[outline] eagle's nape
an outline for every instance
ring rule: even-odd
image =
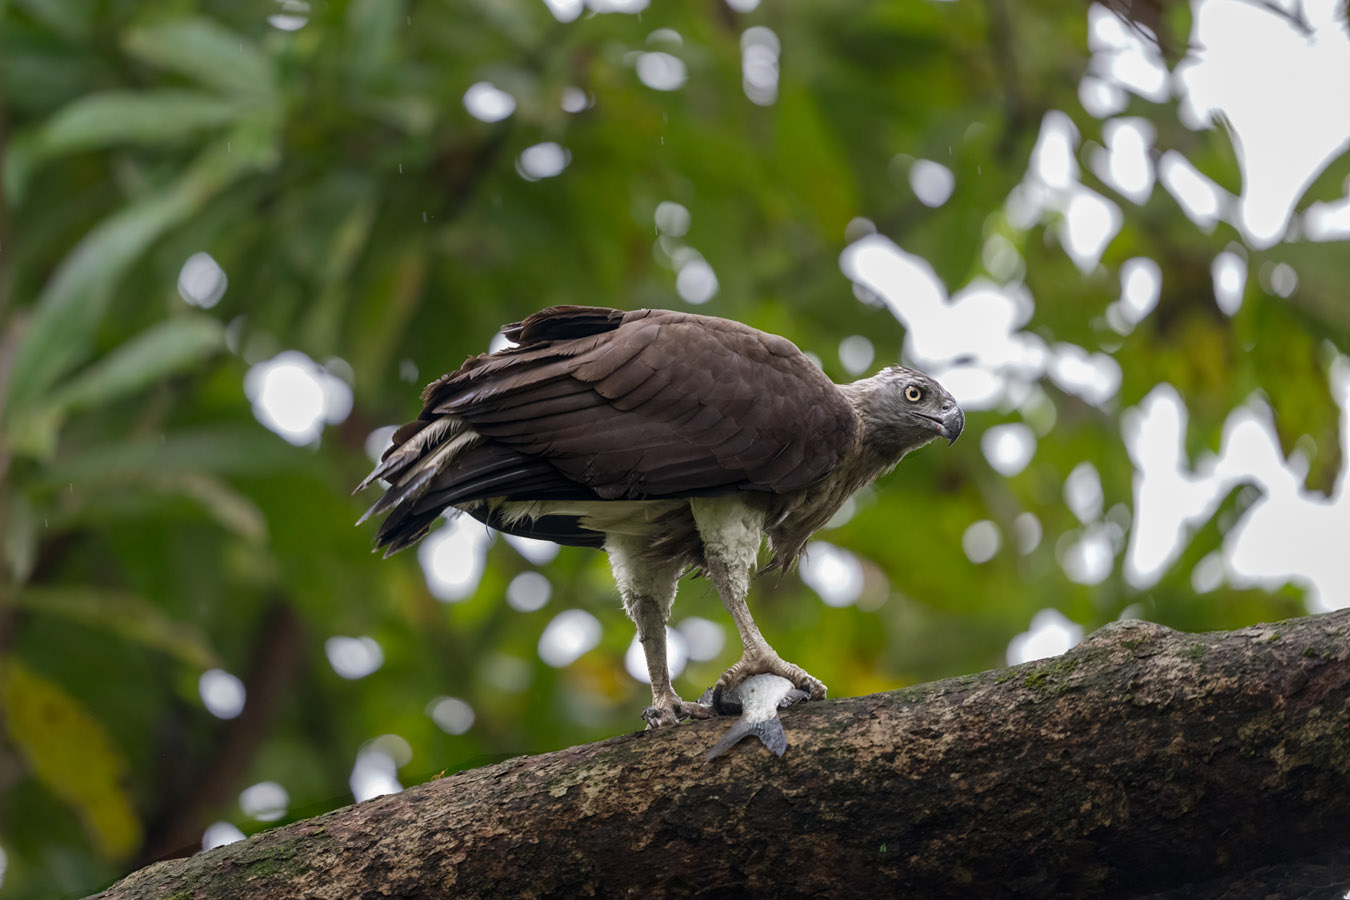
[[[721,694],[754,674],[780,674],[817,700],[825,696],[824,684],[777,655],[759,632],[744,601],[766,536],[774,553],[772,565],[784,567],[852,494],[895,465],[904,454],[940,436],[954,442],[965,420],[947,391],[923,374],[897,366],[853,384],[835,385],[789,341],[732,321],[671,311],[557,306],[502,329],[518,346],[477,356],[427,387],[420,418],[399,428],[380,463],[359,487],[383,478],[390,487],[366,515],[388,513],[375,538],[389,554],[418,541],[446,510],[463,512],[508,533],[606,549],[625,606],[645,651],[653,704],[643,713],[649,728],[709,714],[707,707],[682,700],[671,686],[666,654],[666,629],[679,577],[692,566],[708,574],[740,633],[743,655],[717,682]]]

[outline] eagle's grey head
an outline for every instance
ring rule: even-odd
[[[964,414],[951,395],[933,378],[907,367],[896,365],[886,368],[870,378],[854,383],[847,392],[864,423],[864,440],[872,451],[897,458],[942,436],[953,444],[964,428]]]

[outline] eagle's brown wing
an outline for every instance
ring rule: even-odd
[[[392,488],[371,512],[411,502],[421,517],[455,504],[491,497],[515,499],[662,499],[748,490],[782,493],[806,487],[832,470],[859,438],[860,424],[845,396],[792,342],[729,320],[663,310],[621,311],[587,307],[556,307],[504,328],[517,347],[471,358],[460,369],[427,386],[420,418],[400,429],[375,476],[389,479]],[[441,448],[468,431],[482,437],[427,464]]]

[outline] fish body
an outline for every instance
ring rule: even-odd
[[[797,688],[788,679],[772,674],[761,674],[745,679],[732,695],[717,697],[714,703],[718,713],[727,714],[740,713],[740,717],[708,753],[706,759],[711,760],[723,754],[747,735],[755,735],[770,750],[780,757],[784,754],[787,744],[786,736],[779,717],[779,710],[807,697],[808,693]]]

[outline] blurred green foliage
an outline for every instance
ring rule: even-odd
[[[751,604],[773,645],[845,696],[1001,665],[1008,640],[1048,606],[1091,628],[1133,609],[1163,624],[1222,629],[1300,612],[1298,592],[1192,591],[1190,568],[1217,545],[1244,501],[1235,493],[1150,591],[1132,591],[1120,569],[1094,587],[1069,582],[1055,559],[1056,541],[1081,526],[1062,500],[1065,476],[1084,460],[1100,472],[1107,508],[1131,509],[1133,469],[1121,443],[1119,412],[1168,380],[1188,403],[1187,453],[1216,449],[1223,419],[1256,390],[1270,399],[1285,452],[1310,438],[1309,487],[1327,491],[1341,464],[1322,342],[1346,346],[1350,308],[1335,301],[1350,264],[1335,246],[1299,244],[1248,255],[1253,273],[1267,259],[1295,260],[1301,288],[1289,301],[1268,296],[1254,277],[1235,319],[1217,313],[1208,274],[1213,255],[1241,237],[1225,224],[1203,233],[1161,188],[1141,207],[1121,200],[1126,220],[1097,271],[1080,275],[1047,227],[1011,228],[1001,208],[1021,179],[1046,110],[1067,111],[1087,142],[1101,142],[1102,123],[1082,111],[1075,90],[1087,62],[1085,7],[1075,3],[770,3],[744,16],[717,2],[656,2],[639,15],[599,14],[560,24],[538,0],[433,3],[369,0],[287,5],[212,0],[12,0],[0,5],[0,137],[4,138],[0,268],[0,695],[5,703],[0,768],[4,895],[23,898],[89,891],[141,862],[198,844],[204,824],[223,818],[248,832],[267,827],[238,808],[238,790],[265,779],[285,786],[294,819],[350,802],[348,779],[358,749],[381,734],[400,734],[413,749],[404,784],[508,755],[549,750],[638,728],[648,692],[621,665],[631,637],[601,554],[568,548],[545,567],[553,597],[544,610],[520,614],[502,602],[507,582],[531,564],[498,540],[476,593],[456,605],[433,600],[412,552],[384,562],[368,553],[371,527],[351,527],[366,501],[347,494],[367,470],[366,435],[416,414],[419,386],[484,348],[498,326],[551,303],[678,307],[674,273],[655,246],[654,208],[673,199],[692,213],[686,241],[709,261],[721,286],[706,310],[781,333],[819,356],[830,375],[845,381],[834,348],[848,334],[867,334],[883,363],[897,359],[904,332],[885,309],[857,302],[838,264],[849,220],[865,216],[906,249],[926,257],[952,292],[984,274],[983,237],[998,230],[1021,252],[1035,309],[1028,331],[1114,355],[1125,376],[1118,398],[1102,410],[1043,383],[1054,424],[1027,469],[1006,479],[979,452],[983,430],[1023,416],[1014,409],[972,413],[963,442],[918,453],[860,500],[856,516],[827,536],[865,560],[863,600],[843,610],[827,607],[794,575],[757,582]],[[256,422],[241,385],[249,365],[288,348],[351,364],[356,409],[314,448],[292,448]],[[1149,118],[1159,138],[1221,184],[1238,188],[1233,151],[1223,132],[1182,129],[1173,106],[1132,99],[1126,114]],[[1125,338],[1104,326],[1104,309],[1119,295],[1119,263],[1153,257],[1163,270],[1160,307]],[[593,611],[606,626],[601,644],[565,670],[543,665],[535,648],[550,617],[570,606]],[[777,102],[757,107],[742,92],[741,33],[752,23],[772,27],[783,44]],[[689,78],[678,91],[656,92],[637,80],[631,58],[658,28],[675,29]],[[1025,556],[1009,538],[990,562],[974,566],[961,550],[965,528],[987,517],[1008,534],[1021,511],[1039,518],[1045,538]],[[174,289],[185,258],[206,249],[229,275],[225,299],[207,312],[188,307]],[[322,649],[331,635],[372,635],[384,649],[384,666],[356,682],[336,676]],[[197,679],[213,666],[238,674],[249,691],[245,714],[222,722],[202,707]],[[938,210],[919,204],[906,183],[906,158],[934,158],[954,170],[956,191]],[[515,166],[522,149],[549,140],[566,146],[571,162],[559,177],[525,180]],[[465,89],[487,79],[517,102],[510,118],[488,125],[465,112]],[[444,734],[425,711],[439,694],[467,699],[478,717],[465,735]],[[706,583],[686,581],[674,615],[726,620]],[[734,639],[718,660],[690,665],[676,687],[694,697],[733,659]],[[1348,164],[1339,160],[1304,200],[1332,195]],[[561,109],[569,86],[590,98],[581,112]],[[293,32],[267,23],[283,10],[305,19]]]

